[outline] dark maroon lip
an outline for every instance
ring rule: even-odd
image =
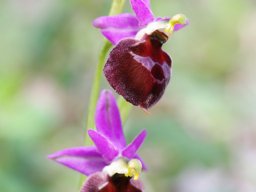
[[[157,31],[149,35],[145,35],[142,40],[129,39],[125,39],[119,42],[112,50],[104,68],[104,73],[108,81],[114,90],[125,98],[129,102],[136,106],[140,106],[143,108],[147,109],[159,101],[163,94],[166,87],[169,82],[171,74],[170,70],[172,62],[168,54],[162,50],[162,44],[167,40],[164,33]]]
[[[111,177],[108,177],[108,181],[103,185],[99,191],[100,192],[142,192],[142,190],[136,187],[131,181],[131,177],[127,177],[122,174],[116,174]]]
[[[126,177],[125,175],[121,174],[115,174],[112,176],[108,176],[106,173],[102,172],[96,172],[88,177],[81,190],[81,192],[142,192],[143,190],[143,185],[141,181],[139,180],[134,180],[130,177]]]

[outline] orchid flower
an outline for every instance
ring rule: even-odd
[[[169,82],[171,74],[171,69],[172,61],[168,54],[162,50],[162,46],[174,32],[179,30],[188,24],[188,20],[183,14],[178,14],[171,18],[165,17],[164,18],[154,17],[154,16],[150,8],[150,4],[149,0],[130,0],[131,6],[135,14],[136,15],[125,13],[113,16],[103,16],[96,19],[93,23],[95,27],[99,28],[104,36],[115,46],[111,52],[104,68],[104,73],[108,81],[117,93],[121,95],[129,102],[136,106],[140,106],[146,109],[150,107],[158,101],[162,96],[166,87]]]
[[[104,191],[104,186],[113,187],[113,189],[120,189],[117,187],[128,187],[135,190],[130,191],[142,191],[135,187],[139,184],[132,184],[137,180],[142,169],[146,169],[142,159],[138,156],[137,152],[146,137],[146,131],[144,130],[127,146],[122,128],[122,126],[119,111],[114,97],[110,91],[104,90],[101,94],[97,104],[95,119],[96,126],[96,130],[88,130],[88,134],[96,146],[78,147],[70,148],[59,151],[49,155],[49,158],[69,168],[79,172],[89,177],[84,186],[82,192],[90,191],[96,188],[100,191]],[[117,177],[121,181],[127,181],[122,185],[120,186],[115,183]],[[116,191],[122,191],[121,189]],[[133,179],[129,182],[132,177]]]
[[[97,28],[101,29],[102,34],[113,44],[116,45],[121,40],[125,38],[134,38],[137,33],[137,38],[141,38],[142,34],[138,34],[138,32],[142,33],[147,29],[149,34],[153,30],[162,30],[174,27],[170,32],[179,30],[189,24],[188,19],[184,15],[180,14],[176,15],[172,18],[164,17],[165,18],[155,17],[154,16],[150,8],[150,0],[130,0],[130,3],[135,15],[128,13],[123,13],[118,15],[110,16],[105,16],[99,17],[93,21],[93,25]]]

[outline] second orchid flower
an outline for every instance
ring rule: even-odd
[[[70,148],[59,151],[49,155],[49,158],[69,168],[79,172],[87,176],[89,176],[82,189],[81,192],[100,191],[98,192],[111,191],[115,191],[124,192],[128,191],[133,192],[140,192],[142,187],[141,183],[138,179],[141,171],[145,169],[145,165],[141,158],[138,156],[137,152],[146,137],[146,132],[144,129],[130,144],[126,145],[125,137],[124,136],[119,111],[115,99],[111,92],[104,90],[101,94],[97,104],[97,108],[95,116],[96,130],[89,130],[88,133],[95,145],[96,146],[78,147]]]

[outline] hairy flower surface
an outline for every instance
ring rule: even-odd
[[[124,136],[119,111],[115,99],[111,92],[104,90],[101,94],[97,104],[95,119],[96,126],[96,130],[88,130],[88,134],[96,146],[70,148],[62,150],[48,156],[50,158],[61,164],[88,176],[97,172],[102,172],[110,177],[105,181],[111,181],[112,177],[117,174],[132,179],[137,180],[142,168],[146,168],[140,157],[137,155],[137,151],[143,142],[146,136],[146,131],[144,130],[129,144],[127,146]]]
[[[138,180],[132,180],[131,178],[121,174],[116,174],[111,177],[108,175],[102,172],[98,172],[89,176],[82,189],[81,188],[81,192],[142,192],[142,187],[143,189],[142,183]]]
[[[122,95],[126,100],[134,105],[143,107],[147,109],[157,102],[163,94],[166,87],[169,82],[171,74],[171,67],[172,61],[168,54],[162,50],[162,46],[174,32],[182,28],[188,24],[188,21],[184,15],[178,14],[171,18],[160,18],[154,17],[150,8],[150,4],[149,0],[130,0],[131,6],[136,16],[126,13],[114,16],[105,16],[97,18],[93,23],[95,27],[100,28],[102,33],[112,44],[116,45],[110,54],[104,68],[104,73],[108,81],[118,94]]]

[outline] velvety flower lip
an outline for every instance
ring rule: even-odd
[[[95,145],[96,146],[84,147],[85,146],[65,149],[54,153],[48,156],[48,158],[52,159],[61,164],[69,168],[77,171],[88,176],[96,172],[104,170],[102,169],[109,165],[117,159],[122,158],[128,161],[132,159],[137,159],[141,161],[143,168],[145,168],[145,165],[142,160],[138,155],[137,152],[144,140],[146,136],[146,131],[144,130],[129,144],[127,146],[123,132],[122,127],[119,111],[114,97],[110,91],[103,90],[98,101],[97,105],[95,118],[96,124],[96,130],[88,130],[88,133]]]
[[[138,180],[134,180],[128,177],[123,176],[125,175],[116,174],[111,177],[105,173],[101,172],[96,172],[88,177],[81,190],[81,192],[130,192],[141,192],[143,191],[143,187],[142,183]]]
[[[130,3],[134,13],[135,13],[135,16],[131,14],[126,13],[113,16],[103,16],[95,19],[93,23],[95,27],[100,29],[102,34],[113,44],[115,45],[121,40],[125,38],[133,38],[140,30],[144,28],[149,24],[155,22],[162,21],[167,22],[172,18],[168,17],[164,17],[162,18],[158,17],[154,17],[150,7],[150,1],[148,0],[130,0]],[[186,19],[183,24],[179,23],[178,23],[174,25],[174,31],[177,31],[181,29],[185,26],[189,24],[189,21]]]

